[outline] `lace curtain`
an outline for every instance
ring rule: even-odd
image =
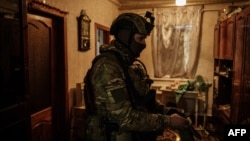
[[[155,19],[155,26],[153,39],[152,44],[153,42],[153,54],[154,74],[156,78],[168,77],[173,78],[193,78],[195,75],[197,69],[200,47],[199,43],[200,39],[200,30],[202,10],[202,6],[187,6],[183,7],[159,8],[154,9]]]

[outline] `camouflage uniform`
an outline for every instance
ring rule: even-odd
[[[145,105],[133,105],[129,94],[126,85],[134,85],[136,89],[140,95],[147,95],[149,91],[150,87],[147,81],[147,76],[143,72],[142,66],[137,64],[132,64],[134,58],[130,54],[127,48],[122,48],[118,43],[114,41],[112,45],[107,48],[101,50],[102,54],[108,53],[108,52],[113,51],[119,54],[121,58],[117,58],[117,57],[114,53],[110,53],[106,56],[100,57],[93,65],[91,75],[91,84],[93,87],[93,92],[95,95],[95,102],[97,109],[97,114],[89,116],[87,126],[87,140],[94,141],[106,141],[106,135],[101,122],[100,118],[104,117],[108,118],[109,122],[117,124],[119,128],[111,133],[112,141],[132,141],[135,134],[140,132],[148,133],[154,131],[161,131],[168,127],[169,123],[169,116],[155,113],[155,114],[150,113]],[[123,59],[124,65],[128,65],[129,70],[128,71],[133,84],[126,84],[124,71],[120,63],[122,58]],[[155,104],[156,107],[161,107],[163,106]]]
[[[115,38],[111,43],[111,45],[103,46],[100,51],[101,55],[97,56],[93,61],[92,66],[85,77],[84,96],[86,108],[88,114],[86,126],[87,125],[86,141],[155,141],[158,131],[159,133],[169,126],[171,127],[183,129],[186,125],[186,119],[176,115],[164,115],[165,108],[156,102],[155,97],[155,92],[149,88],[152,82],[148,77],[145,66],[135,58],[139,57],[141,52],[146,46],[145,38],[149,35],[154,26],[154,17],[152,17],[150,12],[146,12],[145,18],[133,13],[125,13],[120,15],[113,22],[110,29],[110,34],[115,36]]]

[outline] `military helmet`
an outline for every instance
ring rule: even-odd
[[[110,29],[110,34],[112,35],[116,35],[119,30],[119,29],[123,28],[124,29],[131,29],[132,31],[132,32],[141,34],[145,35],[149,35],[154,26],[154,17],[153,17],[151,12],[147,12],[145,15],[145,17],[143,17],[137,14],[133,13],[124,13],[118,16],[113,22]],[[147,20],[149,19],[150,21]]]

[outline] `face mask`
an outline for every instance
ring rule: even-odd
[[[140,54],[142,51],[146,46],[146,44],[139,43],[134,40],[131,42],[131,44],[130,49],[134,56],[135,58],[136,56],[136,58],[140,56]]]

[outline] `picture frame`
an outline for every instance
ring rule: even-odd
[[[86,51],[90,49],[90,26],[91,20],[86,13],[86,11],[85,10],[81,10],[80,15],[81,16],[77,17],[78,23],[78,50],[81,51]]]

